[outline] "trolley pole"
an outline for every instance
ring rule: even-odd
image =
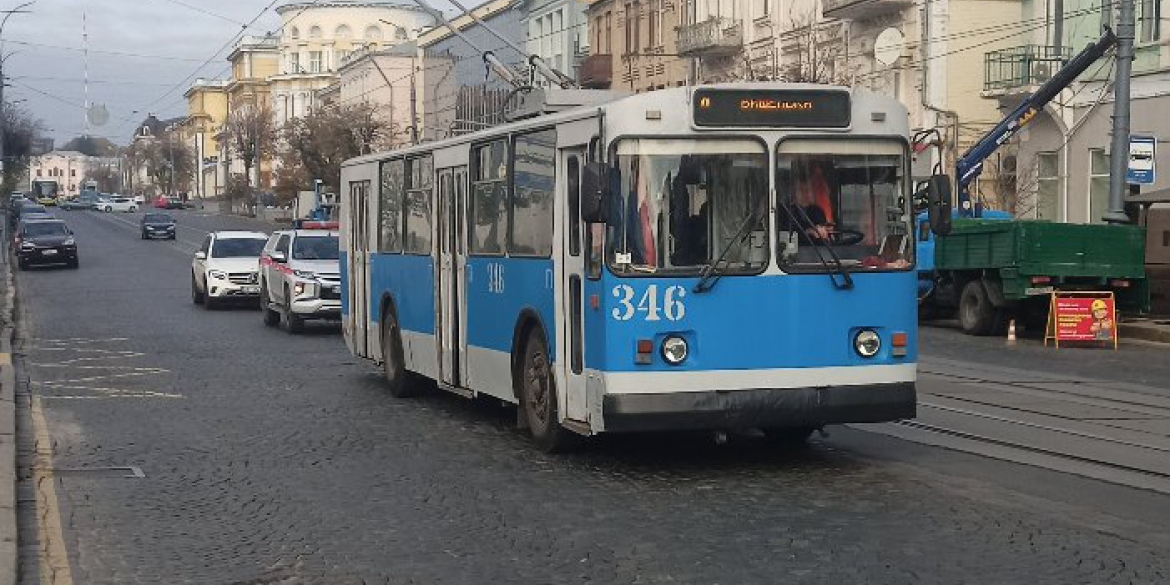
[[[1115,96],[1110,159],[1109,208],[1102,218],[1109,223],[1128,223],[1129,219],[1124,210],[1124,194],[1126,190],[1126,172],[1128,167],[1131,124],[1131,74],[1134,55],[1135,21],[1135,9],[1134,0],[1120,0],[1117,33],[1117,50],[1116,73],[1114,81],[1114,92]]]

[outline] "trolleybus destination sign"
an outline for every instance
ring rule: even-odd
[[[700,88],[695,90],[693,102],[694,122],[696,126],[719,127],[745,127],[752,126],[798,128],[848,128],[851,121],[850,95],[846,91],[817,89],[791,89],[781,90]]]

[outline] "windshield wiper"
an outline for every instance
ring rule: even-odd
[[[816,254],[817,258],[828,274],[834,287],[839,290],[848,290],[854,287],[853,279],[833,249],[818,239],[806,234],[806,238],[811,244]],[[793,208],[788,202],[780,202],[792,220],[804,225],[798,226],[800,230],[816,229],[815,224],[804,209],[798,206],[796,208],[800,212],[799,216],[793,212]],[[822,250],[827,252],[832,259],[835,271],[825,259]]]
[[[700,294],[711,290],[723,273],[717,270],[719,265],[735,245],[741,244],[745,237],[750,234],[748,228],[758,220],[758,214],[753,211],[738,228],[733,236],[724,246],[714,262],[705,266],[692,292]]]

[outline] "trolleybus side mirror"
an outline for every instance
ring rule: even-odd
[[[942,174],[932,175],[927,185],[928,215],[931,228],[935,235],[945,236],[951,232],[952,210],[951,186],[949,176]]]
[[[590,162],[585,165],[582,175],[580,201],[582,220],[588,223],[606,223],[608,214],[608,194],[609,182],[607,164],[600,162]]]

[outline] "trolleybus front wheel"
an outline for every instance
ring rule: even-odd
[[[558,452],[571,449],[580,443],[581,437],[569,431],[560,424],[556,393],[547,350],[547,345],[538,327],[532,327],[529,331],[519,372],[520,400],[530,431],[537,446],[547,452]]]

